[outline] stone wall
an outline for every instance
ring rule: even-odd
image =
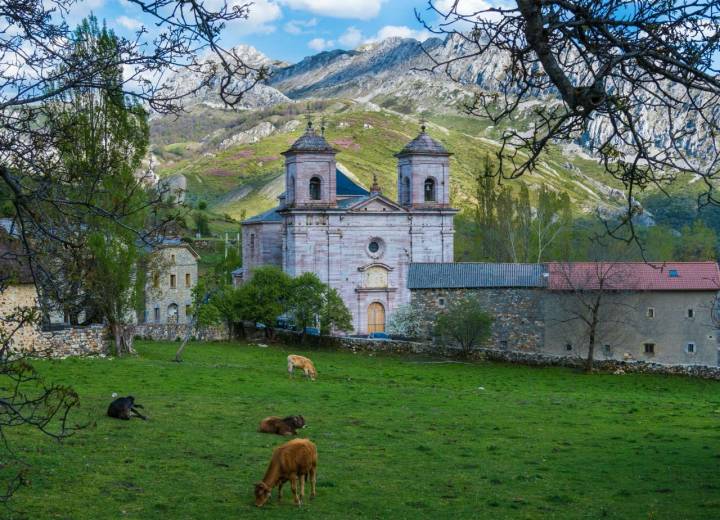
[[[543,350],[544,344],[545,325],[542,309],[543,289],[509,288],[483,288],[481,289],[415,289],[411,291],[411,303],[418,306],[427,317],[427,329],[431,330],[435,316],[443,311],[455,300],[470,295],[479,298],[483,309],[494,317],[490,342],[493,347],[502,350],[511,350],[535,352]]]
[[[34,353],[36,355],[58,358],[70,356],[107,355],[110,351],[110,340],[107,328],[103,325],[93,325],[86,327],[76,327],[57,331],[45,332],[40,332],[41,342],[35,344]]]
[[[443,347],[429,343],[385,340],[372,340],[363,338],[340,337],[332,339],[332,345],[355,352],[384,352],[400,354],[414,354],[440,356],[457,359],[462,353],[459,349]],[[720,380],[720,367],[693,365],[672,365],[639,361],[596,360],[593,365],[596,370],[621,375],[627,373],[648,373],[697,377],[707,379]],[[473,351],[469,359],[496,361],[535,366],[559,366],[573,368],[584,368],[585,360],[578,357],[558,356],[537,352],[505,351],[492,348],[481,348]]]
[[[170,341],[183,340],[187,334],[189,325],[187,324],[160,324],[147,323],[135,326],[135,337],[142,339],[146,339],[158,341]],[[204,341],[224,341],[229,339],[227,327],[223,326],[213,326],[211,327],[205,327],[200,330],[194,331],[191,337],[195,340]]]
[[[37,292],[33,284],[19,284],[9,286],[0,292],[0,316],[6,318],[23,308],[36,308],[38,299]],[[26,325],[14,332],[11,341],[11,349],[15,351],[25,351],[32,350],[37,346],[39,349],[43,344],[43,339],[40,334],[39,328],[31,325]],[[14,323],[8,323],[0,322],[0,331],[8,333],[14,328]]]

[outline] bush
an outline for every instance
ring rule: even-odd
[[[476,297],[468,296],[455,300],[450,304],[446,311],[438,316],[435,326],[435,332],[438,337],[446,341],[454,341],[459,345],[465,355],[469,354],[472,350],[483,343],[490,337],[493,318],[482,310],[480,302]]]

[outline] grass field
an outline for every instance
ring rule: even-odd
[[[31,467],[31,485],[14,496],[12,518],[111,519],[115,518],[212,519],[239,518],[489,518],[551,518],[705,519],[720,518],[720,383],[707,381],[646,375],[585,375],[562,368],[535,368],[497,364],[465,364],[292,348],[313,358],[319,371],[319,381],[289,380],[284,369],[289,348],[190,343],[183,365],[169,362],[177,343],[142,343],[135,359],[72,359],[36,362],[41,372],[52,380],[74,385],[83,400],[76,418],[97,423],[59,446],[35,434],[15,429],[10,440]],[[297,510],[285,489],[285,502],[255,509],[251,486],[262,477],[273,448],[283,442],[283,438],[255,432],[259,419],[269,415],[304,414],[309,426],[301,434],[316,442],[319,453],[318,497]],[[135,395],[152,418],[148,421],[116,421],[104,416],[112,392]]]

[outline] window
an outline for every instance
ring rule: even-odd
[[[693,317],[694,319],[694,309],[690,308],[691,309],[687,309],[687,317],[692,319]]]
[[[250,236],[250,252],[251,256],[254,256],[255,248],[255,235],[253,232]]]
[[[186,317],[190,317],[192,314],[192,308],[190,304],[186,304],[185,307],[185,311]]]
[[[176,257],[175,254],[172,254],[171,257],[171,261],[174,265],[176,261]]]
[[[508,341],[506,340],[501,340],[500,342],[500,346],[502,350],[507,350],[508,346]]]
[[[380,247],[379,243],[377,241],[373,241],[369,243],[368,248],[371,253],[376,253],[379,251]]]
[[[167,313],[167,317],[168,323],[177,323],[178,321],[178,305],[174,303],[173,303],[168,306]]]
[[[566,351],[572,351],[572,344],[568,343],[565,346]]]
[[[170,287],[172,288],[176,288],[176,276],[175,274],[171,274],[170,277]]]
[[[159,307],[155,307],[154,310],[154,320],[157,322],[161,321],[160,320],[160,309]]]
[[[186,273],[185,276],[185,285],[186,287],[190,287],[191,285],[191,277],[190,273]]]
[[[436,200],[435,193],[435,180],[431,178],[427,178],[424,184],[424,200],[427,202],[432,202]]]
[[[679,274],[677,270],[675,269],[670,269],[669,272],[669,277],[671,278],[675,278],[679,277]]]
[[[606,358],[611,358],[613,354],[613,351],[611,345],[607,344],[606,344],[604,345],[603,346],[603,353]]]
[[[686,352],[691,354],[696,352],[696,346],[694,342],[688,342],[686,346]]]
[[[655,352],[655,344],[653,343],[645,343],[644,346],[644,353],[647,354],[654,354]]]
[[[444,308],[446,304],[446,302],[445,298],[441,297],[438,300],[438,306],[442,308]]]
[[[317,177],[313,177],[309,183],[309,194],[311,200],[321,200],[321,179]]]
[[[154,274],[153,272],[153,287],[155,288],[159,288],[160,282],[160,278],[159,273],[155,272]]]
[[[647,307],[647,312],[646,314],[647,318],[651,318],[651,319],[655,317],[655,309],[651,307],[649,307],[648,309]]]

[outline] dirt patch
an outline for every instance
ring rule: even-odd
[[[348,149],[356,151],[360,151],[360,145],[354,142],[352,138],[339,138],[330,142],[335,145],[343,149]]]

